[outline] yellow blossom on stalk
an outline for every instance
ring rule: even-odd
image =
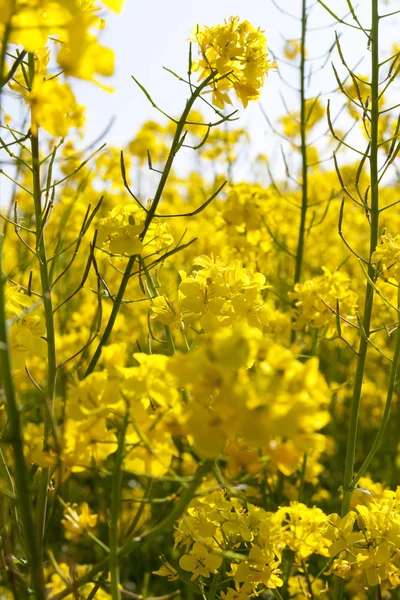
[[[349,561],[345,559],[346,554],[345,550],[339,554],[338,558],[334,559],[334,560],[329,570],[325,572],[325,575],[335,574],[335,575],[344,579],[348,575],[351,570],[352,565]]]
[[[298,575],[289,577],[288,584],[288,589],[289,597],[293,600],[309,599],[311,595],[310,591],[312,592],[315,598],[323,597],[324,591],[326,591],[325,586],[325,582],[321,579],[312,577],[312,574],[303,575],[299,573]]]
[[[257,327],[261,330],[269,324],[270,310],[262,300],[261,292],[268,288],[264,275],[260,273],[254,273],[249,269],[244,269],[239,260],[232,260],[216,257],[200,256],[192,262],[195,269],[191,275],[187,275],[185,271],[180,272],[182,280],[179,288],[180,302],[183,318],[189,322],[199,317],[200,326],[205,330],[214,331],[222,326],[231,325],[244,320],[252,327]]]
[[[163,408],[173,405],[177,402],[179,395],[176,389],[176,381],[169,369],[170,357],[157,354],[149,355],[142,353],[134,353],[133,358],[137,361],[138,365],[124,370],[124,379],[122,386],[124,390],[124,394],[131,398],[137,398],[142,400],[146,409],[151,405],[153,411],[159,406]]]
[[[47,356],[47,344],[44,338],[46,330],[43,317],[30,307],[34,304],[31,297],[22,293],[17,286],[6,286],[5,302],[7,318],[12,319],[10,334],[10,341],[13,364],[14,368],[20,369],[25,367],[26,360],[29,356],[34,355],[44,358]]]
[[[141,474],[148,474],[157,477],[165,475],[170,468],[172,459],[178,454],[170,432],[160,420],[154,415],[149,415],[143,412],[143,407],[137,403],[132,405],[132,410],[136,412],[135,423],[127,428],[126,441],[132,450],[128,452],[124,460],[123,466],[126,471]]]
[[[260,95],[265,76],[273,65],[268,58],[266,38],[260,29],[256,29],[247,21],[240,21],[239,17],[231,17],[224,25],[216,25],[212,27],[200,26],[193,32],[193,40],[198,43],[201,58],[192,65],[193,71],[199,71],[199,79],[203,80],[213,73],[214,77],[210,84],[213,104],[223,109],[225,104],[231,104],[229,93],[233,89],[245,108],[250,100],[256,100]]]
[[[337,330],[336,323],[336,311],[338,305],[340,314],[348,320],[354,318],[357,305],[357,296],[355,292],[350,289],[350,278],[345,273],[338,271],[331,273],[326,267],[322,267],[323,275],[302,283],[295,284],[294,291],[291,295],[295,301],[296,313],[296,328],[301,329],[307,325],[311,325],[316,328],[326,328],[326,337],[330,338],[334,336]],[[341,326],[347,325],[343,320]]]
[[[83,502],[78,509],[77,505],[71,505],[68,503],[64,508],[64,517],[61,522],[65,529],[65,537],[70,540],[72,540],[80,536],[87,530],[95,527],[98,519],[98,515],[93,513],[87,503]]]
[[[44,47],[48,40],[50,34],[56,34],[65,27],[71,17],[70,11],[65,2],[46,0],[32,0],[28,2],[17,2],[14,6],[14,10],[11,21],[12,28],[11,33],[11,41],[16,44],[22,45],[25,50],[29,52],[35,52],[37,48]]]
[[[31,130],[35,136],[40,126],[53,136],[65,137],[68,133],[69,128],[76,125],[73,118],[77,105],[75,97],[69,85],[65,83],[61,83],[56,79],[45,79],[37,75],[34,79],[32,89],[25,98],[26,103],[31,107]]]
[[[205,143],[201,146],[200,151],[201,156],[205,159],[213,161],[219,160],[231,163],[237,158],[239,144],[248,142],[248,134],[244,129],[226,130],[215,129],[209,134]]]
[[[137,205],[132,204],[123,206],[119,205],[110,211],[108,216],[99,220],[98,229],[98,244],[101,245],[113,254],[125,254],[129,255],[140,254],[143,248],[143,244],[139,238],[140,233],[143,231],[144,219],[144,213]]]
[[[237,590],[233,588],[228,588],[226,593],[223,591],[221,591],[221,596],[222,600],[249,600],[249,595],[245,592],[241,590],[242,589]]]
[[[322,510],[316,507],[310,508],[301,503],[294,502],[288,507],[280,508],[279,511],[282,516],[282,521],[286,526],[283,536],[286,544],[296,555],[302,561],[313,553],[328,556],[327,546],[329,545],[324,535],[323,531],[326,520],[326,516]]]
[[[157,570],[152,572],[152,573],[163,577],[167,577],[168,582],[169,581],[175,581],[179,579],[176,570],[168,561],[164,560],[162,566]]]
[[[63,464],[73,472],[77,473],[101,464],[108,456],[116,451],[117,447],[117,437],[113,432],[107,428],[106,419],[90,415],[85,420],[77,421],[73,419],[67,418],[65,422],[63,434],[63,447],[62,456]]]
[[[174,303],[169,300],[164,296],[158,296],[152,300],[151,309],[152,312],[151,319],[156,320],[166,325],[172,325],[181,326],[182,318],[180,313],[180,309]]]
[[[95,36],[89,35],[77,35],[81,22],[76,19],[69,24],[70,30],[68,46],[64,46],[60,51],[57,58],[59,64],[66,76],[73,76],[82,79],[99,83],[95,78],[97,74],[108,77],[112,75],[114,71],[114,55],[111,49],[99,45]],[[101,85],[105,89],[112,92],[112,88]]]
[[[116,12],[120,12],[122,8],[124,1],[125,0],[102,0],[103,3],[109,8],[110,8]]]
[[[357,564],[366,574],[368,585],[373,586],[379,585],[384,580],[388,578],[388,570],[389,564],[392,558],[392,552],[388,543],[382,543],[377,547],[370,546],[357,552]]]
[[[338,514],[333,514],[328,517],[327,524],[327,529],[324,534],[325,538],[332,541],[332,543],[329,548],[329,555],[333,557],[351,545],[360,542],[363,538],[362,532],[353,532],[353,526],[356,520],[356,514],[353,510],[348,513],[342,519]]]
[[[118,382],[108,376],[106,371],[92,373],[87,377],[81,381],[77,381],[75,385],[70,386],[67,392],[66,409],[66,414],[71,418],[77,421],[83,420],[90,416],[104,417],[108,415],[111,409],[116,410],[120,401]]]
[[[372,262],[380,266],[378,271],[385,277],[394,277],[399,284],[400,282],[400,233],[394,237],[389,233],[382,235],[379,243],[371,257]]]
[[[259,231],[263,226],[263,213],[266,209],[266,205],[271,201],[272,197],[271,191],[264,189],[259,185],[255,184],[253,185],[243,182],[230,187],[227,197],[222,208],[222,213],[224,218],[228,224],[233,225],[241,232],[245,229],[248,231]]]
[[[95,32],[103,28],[105,22],[97,14],[99,6],[92,0],[32,0],[28,3],[18,2],[11,21],[11,42],[20,44],[29,52],[36,52],[37,48],[45,46],[49,38],[61,47],[57,56],[57,62],[66,75],[94,81],[97,74],[108,77],[114,72],[114,56],[111,50],[98,44]],[[119,12],[122,6],[122,0],[107,0],[106,4],[111,8]]]
[[[199,576],[209,578],[211,573],[215,573],[222,564],[222,557],[211,552],[202,544],[197,541],[193,546],[190,554],[186,554],[181,557],[179,563],[180,567],[184,570],[192,573],[191,580],[192,581],[196,580]]]
[[[165,132],[165,128],[160,124],[154,121],[146,121],[142,126],[133,139],[128,143],[128,150],[131,155],[137,157],[141,166],[147,163],[149,154],[151,158],[152,164],[157,164],[166,158],[168,152],[168,148],[164,140]]]
[[[316,432],[327,424],[330,418],[326,408],[329,395],[326,384],[318,370],[318,360],[311,359],[305,363],[296,360],[291,351],[265,340],[258,329],[237,327],[219,329],[214,333],[204,337],[195,352],[174,357],[170,363],[170,370],[175,376],[180,385],[188,390],[193,401],[184,408],[188,428],[198,451],[205,457],[216,457],[223,451],[227,443],[238,435],[252,448],[267,448],[272,440],[277,441],[278,436],[292,440],[296,447],[304,451],[321,444]]]
[[[280,577],[281,571],[278,567],[280,562],[275,559],[274,554],[254,544],[251,549],[247,560],[240,563],[234,571],[234,581],[242,584],[242,589],[248,593],[256,593],[259,585],[262,584],[269,589],[273,589],[283,585],[283,581]]]
[[[292,60],[296,58],[301,52],[301,44],[299,41],[295,40],[288,40],[285,42],[284,49],[284,54],[287,59]]]
[[[43,318],[38,315],[29,314],[18,319],[12,326],[10,338],[13,361],[14,368],[24,368],[27,356],[34,354],[44,359],[47,355],[47,344],[44,339],[45,333],[45,326]]]
[[[44,467],[44,468],[51,467],[55,464],[57,457],[55,453],[52,449],[43,450],[44,434],[44,424],[42,423],[38,424],[29,422],[24,425],[24,453],[28,461],[34,464]]]
[[[316,124],[322,120],[325,114],[325,109],[319,98],[311,98],[306,100],[305,105],[305,125],[307,130],[310,131]],[[286,136],[290,138],[294,138],[300,135],[300,112],[295,111],[281,117],[281,122],[283,126],[283,131]]]
[[[114,147],[109,147],[99,155],[96,160],[96,166],[98,174],[103,181],[110,182],[111,186],[114,188],[120,189],[123,184],[121,177],[121,167],[120,150]],[[124,156],[124,161],[125,167],[128,172],[131,166],[130,156]]]

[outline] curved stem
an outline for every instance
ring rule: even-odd
[[[164,168],[153,200],[150,208],[147,212],[143,230],[140,237],[144,238],[153,219],[160,201],[172,167],[175,157],[181,146],[182,142],[182,135],[189,113],[200,94],[215,77],[213,72],[195,89],[191,96],[187,101],[181,117],[177,123],[176,129],[167,160]],[[128,261],[118,292],[114,301],[113,307],[106,327],[98,345],[85,373],[85,377],[93,372],[101,355],[102,349],[107,343],[115,323],[116,318],[120,309],[125,291],[137,256],[131,256]]]
[[[129,418],[129,412],[127,407],[122,428],[119,434],[118,446],[115,458],[115,467],[113,475],[111,510],[110,518],[109,539],[110,552],[109,563],[109,567],[111,579],[111,592],[112,600],[121,600],[120,581],[120,573],[118,553],[119,539],[119,520],[121,509],[122,464],[125,448],[125,436]]]
[[[400,319],[399,317],[397,329],[396,344],[390,373],[389,384],[385,406],[379,428],[373,443],[369,452],[358,472],[356,478],[355,476],[351,483],[350,488],[353,489],[366,472],[374,457],[380,445],[384,435],[389,418],[395,386],[400,356]],[[398,303],[400,309],[400,287],[398,293]],[[400,318],[400,312],[398,314]]]
[[[160,295],[151,275],[143,259],[140,259],[141,266],[145,275],[148,285],[152,297],[157,297]],[[176,349],[170,325],[164,325],[164,328],[166,339],[169,349],[171,355],[176,355]]]
[[[179,500],[164,519],[151,529],[141,535],[131,539],[119,548],[118,555],[121,558],[127,556],[139,546],[155,538],[165,531],[171,530],[175,522],[182,514],[193,497],[203,478],[210,469],[211,465],[208,460],[198,466],[197,470],[190,484],[182,494]],[[48,600],[61,600],[71,594],[71,590],[76,590],[86,583],[92,581],[95,575],[106,568],[109,562],[109,558],[105,558],[82,576],[69,585],[62,591],[53,596]]]
[[[296,255],[295,271],[294,278],[294,285],[300,281],[303,262],[305,237],[305,228],[308,203],[308,175],[307,152],[307,122],[305,90],[306,41],[307,23],[307,0],[302,0],[301,33],[300,81],[300,124],[301,146],[302,170],[302,190],[301,213],[299,233]]]
[[[5,398],[5,404],[8,420],[8,440],[11,446],[14,465],[14,474],[18,510],[20,517],[27,551],[31,578],[31,584],[35,593],[35,600],[44,600],[46,596],[39,540],[33,519],[29,476],[23,450],[23,437],[20,407],[18,406],[13,379],[5,307],[4,287],[5,281],[1,266],[1,260],[3,236],[0,236],[0,369]]]
[[[45,224],[42,217],[41,195],[39,141],[37,135],[31,135],[33,186],[33,192],[36,228],[36,250],[39,261],[39,265],[42,293],[42,297],[45,319],[47,347],[47,383],[45,399],[44,416],[44,449],[48,446],[49,439],[53,432],[53,410],[57,369],[56,354],[55,331],[51,288],[46,251],[44,230]],[[40,539],[43,539],[46,519],[48,485],[49,479],[49,468],[42,468],[41,479],[37,507],[38,516],[37,523]]]
[[[378,150],[379,101],[379,29],[378,0],[371,0],[372,14],[371,43],[371,138],[369,159],[370,163],[371,204],[370,209],[370,247],[369,252],[368,275],[365,298],[364,313],[362,324],[363,334],[360,339],[359,350],[351,406],[343,485],[343,497],[341,513],[343,517],[349,511],[352,493],[352,483],[354,470],[359,414],[359,408],[368,347],[368,341],[371,323],[374,294],[374,287],[371,283],[375,280],[376,273],[371,258],[378,242],[379,228]]]

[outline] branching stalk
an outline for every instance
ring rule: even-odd
[[[12,370],[5,306],[4,284],[6,280],[3,276],[1,263],[3,236],[0,236],[0,359],[0,369],[5,398],[5,403],[8,420],[8,440],[12,449],[14,468],[13,473],[17,495],[17,505],[24,536],[28,559],[31,578],[31,584],[34,591],[36,600],[44,600],[46,596],[40,547],[41,546],[35,527],[32,508],[32,497],[30,491],[30,479],[24,456],[21,411],[16,398]]]
[[[185,108],[177,124],[176,129],[167,160],[162,174],[153,200],[150,208],[147,213],[143,230],[140,237],[144,238],[156,213],[176,155],[180,148],[182,143],[182,135],[188,116],[195,102],[201,93],[214,78],[214,73],[212,73],[194,90],[190,98],[187,100]],[[130,277],[136,258],[136,254],[129,258],[119,289],[115,298],[112,310],[104,332],[88,366],[85,375],[88,376],[95,368],[101,355],[102,349],[107,343],[113,329]]]
[[[370,165],[370,242],[368,272],[369,279],[374,282],[376,274],[372,261],[372,255],[377,245],[379,233],[379,200],[378,177],[378,142],[379,108],[378,104],[379,92],[379,29],[378,0],[371,0],[372,11],[371,44],[371,135],[369,161]],[[368,347],[368,338],[370,333],[374,293],[374,286],[367,280],[362,328],[365,334],[360,336],[359,350],[351,404],[343,486],[342,515],[346,515],[350,508],[352,492],[352,483],[354,471],[360,401]]]

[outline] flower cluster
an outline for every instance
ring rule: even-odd
[[[268,57],[266,40],[262,31],[253,27],[248,21],[242,21],[237,17],[232,17],[223,25],[217,25],[213,27],[198,26],[193,35],[193,39],[198,43],[201,56],[199,60],[192,65],[193,70],[199,71],[200,79],[205,79],[213,75],[211,82],[213,103],[220,108],[224,108],[225,104],[231,104],[230,91],[233,89],[245,108],[249,101],[259,98],[266,73],[273,65]]]

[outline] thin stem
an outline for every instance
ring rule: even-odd
[[[201,93],[214,78],[214,72],[196,88],[187,102],[180,119],[177,124],[175,133],[166,163],[150,208],[147,213],[143,231],[139,237],[144,238],[153,219],[160,201],[172,167],[175,157],[181,146],[182,142],[182,134],[189,114],[194,103]],[[94,370],[101,355],[102,349],[107,343],[113,329],[134,264],[136,259],[136,255],[129,258],[120,286],[116,296],[110,316],[103,334],[93,356],[86,370],[85,377],[89,375]]]
[[[118,555],[121,558],[129,555],[137,546],[142,547],[143,544],[148,542],[155,538],[165,531],[171,531],[175,522],[182,514],[193,497],[203,478],[210,469],[210,462],[206,461],[198,466],[197,470],[190,484],[182,494],[179,500],[163,520],[151,529],[141,535],[131,539],[119,548]],[[109,558],[107,557],[92,568],[82,576],[69,585],[62,591],[49,598],[49,600],[61,600],[69,595],[72,590],[76,590],[86,583],[92,581],[94,576],[108,566]]]
[[[12,449],[14,468],[14,476],[17,495],[17,504],[25,540],[31,577],[31,584],[35,594],[36,600],[44,600],[46,596],[43,571],[39,541],[35,527],[32,510],[29,475],[25,460],[23,448],[23,438],[21,416],[21,410],[17,402],[13,380],[8,333],[5,309],[4,285],[6,280],[3,276],[1,262],[3,234],[0,238],[0,362],[0,370],[5,399],[5,404],[8,420],[8,440]]]
[[[158,297],[160,295],[151,275],[143,259],[140,259],[141,266],[145,275],[148,286],[150,292],[149,297],[152,298]],[[166,342],[168,343],[169,350],[171,355],[176,355],[176,349],[170,325],[165,325],[164,328],[166,338]]]
[[[354,488],[362,476],[363,477],[372,461],[380,445],[384,435],[389,418],[396,381],[398,366],[400,355],[400,312],[398,308],[398,321],[395,350],[390,372],[388,389],[385,406],[379,428],[373,443],[369,452],[358,472],[351,483],[350,488],[354,489]],[[398,305],[400,309],[400,287],[398,293]]]
[[[370,194],[371,198],[370,215],[370,247],[368,269],[368,277],[373,282],[375,278],[375,270],[371,258],[378,242],[379,228],[379,200],[378,177],[378,157],[379,95],[379,29],[378,0],[371,0],[372,12],[371,45],[371,69],[372,73],[371,86],[371,136],[369,161],[370,159]],[[362,328],[366,335],[361,335],[351,406],[343,485],[343,498],[341,511],[343,516],[349,511],[350,507],[352,492],[351,486],[353,478],[357,438],[360,400],[368,347],[368,340],[370,332],[374,294],[374,286],[367,280]]]
[[[306,44],[307,20],[307,0],[302,0],[301,35],[300,81],[300,125],[301,147],[302,173],[302,184],[301,191],[302,195],[301,204],[301,211],[299,231],[296,255],[294,279],[294,286],[300,281],[303,263],[305,238],[306,220],[308,204],[308,175],[307,152],[307,120],[306,109],[305,86]],[[292,329],[292,342],[295,338],[295,331]]]
[[[57,369],[55,332],[51,286],[47,261],[43,218],[42,217],[40,171],[40,164],[39,141],[37,135],[31,135],[33,190],[36,230],[36,251],[39,262],[43,304],[45,319],[47,347],[47,382],[45,400],[47,406],[44,411],[44,449],[48,447],[49,438],[53,430],[53,409]],[[42,468],[40,485],[37,506],[37,522],[39,539],[43,539],[46,519],[49,472],[49,468]]]
[[[121,600],[120,581],[120,572],[118,556],[119,538],[119,519],[121,511],[122,464],[125,451],[125,436],[129,418],[129,411],[127,405],[123,425],[119,433],[118,447],[115,458],[115,468],[113,474],[111,508],[109,534],[110,555],[109,558],[109,567],[111,578],[111,590],[112,600]]]

